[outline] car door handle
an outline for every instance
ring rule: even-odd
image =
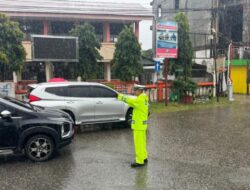
[[[95,104],[103,104],[103,102],[99,101]]]
[[[75,103],[72,101],[67,101],[66,103],[71,104]]]

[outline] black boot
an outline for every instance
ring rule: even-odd
[[[140,167],[144,166],[146,164],[141,164],[134,162],[135,163],[131,163],[131,167],[133,168]]]

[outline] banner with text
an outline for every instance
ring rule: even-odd
[[[176,22],[168,21],[159,21],[156,26],[156,57],[159,58],[177,58],[178,56],[178,25]]]

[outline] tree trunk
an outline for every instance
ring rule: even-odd
[[[4,75],[5,77],[4,70],[4,64],[2,63],[0,63],[0,78],[1,82],[4,82]]]

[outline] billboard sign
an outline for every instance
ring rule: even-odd
[[[57,36],[37,35],[33,35],[31,36],[32,46],[32,60],[34,61],[38,61],[59,62],[78,62],[79,56],[78,39],[77,37],[65,36]]]
[[[156,58],[177,58],[178,56],[178,25],[176,22],[168,21],[159,21],[156,26]]]

